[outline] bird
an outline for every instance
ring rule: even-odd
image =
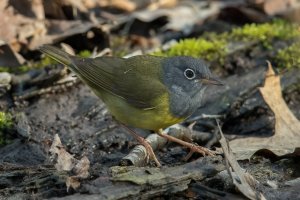
[[[150,55],[139,55],[128,58],[110,57],[83,58],[72,55],[56,47],[49,45],[42,45],[39,50],[53,59],[65,65],[79,77],[106,105],[108,109],[115,119],[128,128],[128,126],[138,128],[150,130],[171,141],[179,143],[204,155],[212,155],[211,151],[205,148],[184,141],[163,133],[163,129],[175,124],[182,122],[196,111],[201,106],[203,97],[206,89],[209,85],[222,85],[224,84],[213,76],[207,64],[203,59],[186,56],[180,56],[166,57]],[[137,140],[145,146],[149,156],[156,162],[157,166],[161,166],[152,149],[148,142],[133,131],[130,131]]]

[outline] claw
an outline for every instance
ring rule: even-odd
[[[189,148],[190,150],[189,154],[185,157],[185,159],[189,159],[192,155],[195,152],[199,153],[204,156],[209,155],[207,156],[211,156],[216,155],[213,152],[208,149],[204,147],[199,146],[192,143],[186,142],[184,141],[169,135],[165,134],[164,134],[162,129],[160,129],[157,134],[169,140],[170,141],[178,143],[184,146]]]

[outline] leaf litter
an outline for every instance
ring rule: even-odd
[[[226,140],[219,125],[218,121],[217,120],[218,127],[220,132],[221,138],[219,141],[221,145],[224,154],[226,165],[227,170],[229,174],[232,179],[233,183],[238,189],[238,190],[248,198],[252,200],[264,200],[266,199],[263,194],[262,194],[256,190],[257,186],[258,186],[259,182],[252,177],[249,173],[243,171],[245,170],[240,167],[240,166],[237,161],[230,147],[230,146]]]
[[[281,89],[280,80],[280,76],[275,74],[275,73],[269,61],[268,64],[268,68],[267,72],[265,76],[265,81],[264,86],[259,88],[260,93],[267,104],[273,112],[275,116],[275,132],[273,136],[269,137],[254,137],[240,138],[230,141],[229,143],[235,155],[238,160],[250,159],[253,154],[260,150],[268,150],[272,152],[277,156],[283,156],[289,154],[299,154],[299,151],[295,151],[300,148],[300,124],[299,120],[295,117],[285,102],[282,96]]]
[[[89,159],[85,156],[83,157],[79,160],[75,159],[74,156],[67,152],[63,146],[59,137],[57,133],[54,137],[54,138],[53,142],[49,151],[52,155],[52,158],[56,159],[55,169],[59,171],[64,171],[73,172],[75,175],[67,177],[66,183],[67,189],[71,188],[75,189],[79,188],[80,184],[80,179],[85,179],[89,177],[89,173],[90,163]]]

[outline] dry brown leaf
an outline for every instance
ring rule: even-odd
[[[198,24],[202,22],[206,19],[213,16],[217,15],[220,11],[220,9],[224,7],[227,3],[219,2],[212,2],[208,3],[195,1],[196,2],[192,1],[187,4],[183,3],[178,5],[171,9],[167,9],[161,8],[154,10],[150,9],[146,10],[137,11],[132,14],[132,17],[144,22],[150,22],[154,20],[163,17],[168,17],[168,22],[163,29],[168,30],[183,31],[187,34],[191,30],[194,24]],[[203,6],[207,4],[208,6]]]
[[[96,0],[82,0],[83,5],[88,9],[90,9],[94,8],[98,5],[98,1]]]
[[[6,7],[2,7],[6,4],[2,5],[1,5],[2,9],[0,11],[0,19],[1,17],[0,24],[0,38],[7,43],[14,41],[18,33],[18,26],[22,26],[20,25],[28,22],[28,20],[24,18],[23,19],[20,15],[16,15],[15,12],[15,11],[12,6]]]
[[[155,1],[151,2],[151,3],[148,7],[148,9],[153,10],[155,10],[159,8],[168,8],[173,7],[179,2],[176,0],[159,0]]]
[[[70,176],[72,177],[67,177],[66,183],[67,189],[68,192],[70,188],[72,188],[76,190],[76,189],[80,187],[80,182],[76,177]]]
[[[232,179],[234,184],[242,194],[243,194],[248,198],[252,200],[265,200],[265,198],[263,194],[255,190],[255,189],[259,183],[259,182],[252,177],[249,173],[244,172],[244,169],[241,168],[233,154],[231,149],[223,134],[218,122],[217,120],[217,122],[220,132],[221,138],[219,141],[221,145],[225,158],[227,170]]]
[[[265,101],[273,112],[275,116],[275,133],[272,137],[261,138],[255,137],[241,138],[230,141],[230,145],[238,160],[249,159],[256,152],[259,150],[266,149],[271,151],[278,156],[281,156],[292,153],[298,148],[300,148],[300,123],[298,119],[292,113],[283,99],[281,91],[280,81],[280,77],[275,74],[270,63],[268,61],[268,70],[266,74],[265,82],[264,87],[259,88],[260,92],[262,95]]]
[[[282,12],[287,10],[288,9],[294,6],[297,2],[296,0],[255,0],[253,1],[252,1],[254,5],[262,10],[267,14],[270,15],[274,15]]]
[[[45,14],[43,11],[44,8],[47,15],[52,15],[47,12],[52,11],[57,14],[55,11],[60,10],[50,6],[57,6],[64,4],[71,5],[82,10],[86,10],[80,1],[70,0],[65,0],[59,4],[52,1],[49,4],[49,1],[45,1],[45,5],[41,3],[41,0],[24,1],[22,5],[17,4],[17,0],[11,1],[15,4],[9,4],[7,0],[0,3],[0,40],[9,45],[15,52],[19,52],[20,48],[24,45],[26,45],[28,49],[33,50],[40,46],[44,44],[58,42],[70,36],[87,32],[89,30],[93,27],[95,27],[95,24],[87,22],[83,23],[79,20],[36,20],[35,18],[39,19],[43,19]],[[17,11],[19,9],[21,10],[23,4],[31,7],[23,14]],[[26,13],[26,16],[28,11],[33,12],[34,18],[25,16]]]
[[[56,157],[56,161],[55,168],[59,171],[68,171],[72,170],[75,166],[75,163],[76,159],[70,154],[65,150],[57,133],[54,137],[54,139],[50,148],[49,152]]]
[[[80,180],[83,179],[87,178],[89,176],[89,172],[90,162],[86,156],[84,156],[76,165],[73,170],[74,171],[76,175],[75,176],[71,176],[67,178],[66,183],[67,189],[68,191],[70,187],[76,190],[80,185]]]
[[[152,10],[154,10],[160,8],[167,8],[172,7],[176,5],[178,1],[176,0],[158,0],[154,1],[150,0],[139,1],[127,0],[102,0],[97,2],[100,7],[110,7],[119,9],[126,12],[131,12],[135,11],[139,9],[146,8]],[[90,1],[92,1],[93,0],[88,0]]]
[[[126,11],[127,12],[131,12],[137,9],[138,6],[136,2],[129,0],[103,0],[98,2],[100,7],[111,7]]]
[[[84,156],[75,166],[75,168],[73,169],[76,175],[76,177],[81,178],[87,178],[89,176],[89,172],[88,171],[90,166],[90,162],[86,156]]]
[[[80,160],[75,159],[72,155],[65,150],[58,135],[56,134],[53,141],[50,149],[50,153],[56,157],[56,161],[55,168],[59,171],[72,171],[76,175],[68,177],[66,181],[67,189],[67,190],[71,187],[76,190],[80,185],[80,180],[83,179],[87,178],[89,175],[90,162],[86,156],[82,157],[82,159]]]
[[[11,6],[10,6],[3,8],[3,10],[0,10],[0,38],[14,49],[14,51],[18,52],[20,48],[20,44],[28,44],[31,38],[40,37],[41,35],[45,35],[47,32],[45,24],[43,21],[35,20],[33,19],[20,14]]]

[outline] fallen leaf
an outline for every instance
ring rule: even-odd
[[[52,143],[51,147],[49,151],[55,158],[56,156],[56,161],[55,168],[59,171],[68,171],[72,170],[75,166],[75,158],[69,153],[65,150],[58,135],[59,134],[56,134]]]
[[[106,7],[113,8],[126,12],[132,12],[136,10],[141,9],[148,7],[148,9],[155,9],[163,7],[169,7],[174,6],[177,2],[177,0],[160,0],[156,1],[146,0],[142,1],[126,0],[102,0],[97,2],[100,7]]]
[[[275,74],[270,63],[268,61],[268,70],[266,74],[264,87],[259,88],[260,92],[262,95],[265,101],[273,112],[275,116],[275,133],[273,136],[264,138],[254,137],[241,138],[230,141],[230,145],[232,149],[238,160],[249,159],[253,154],[259,150],[266,149],[272,151],[276,156],[281,156],[295,152],[297,153],[296,149],[300,147],[300,124],[299,120],[295,117],[288,107],[284,100],[282,96],[280,82],[280,77]]]
[[[76,190],[80,185],[80,180],[87,178],[88,178],[89,174],[89,172],[90,162],[86,156],[84,156],[75,166],[73,170],[74,171],[76,175],[75,176],[71,176],[67,178],[66,183],[67,189],[68,191],[70,187]]]
[[[178,2],[178,0],[158,0],[156,1],[152,1],[150,5],[149,4],[148,9],[153,10],[155,10],[159,8],[170,8],[175,6]]]
[[[95,28],[96,36],[99,34],[104,35],[103,31],[96,24],[89,22],[84,23],[80,20],[66,20],[44,19],[46,15],[51,15],[51,11],[58,15],[63,17],[63,13],[55,13],[59,10],[56,6],[69,5],[83,11],[86,10],[81,1],[69,0],[64,0],[61,4],[53,2],[46,1],[44,6],[41,0],[26,1],[19,5],[16,0],[10,1],[6,0],[0,3],[0,32],[1,44],[6,44],[10,46],[14,52],[19,52],[24,45],[30,50],[34,50],[38,47],[44,44],[56,43],[67,38],[78,34],[87,33],[91,28]],[[22,7],[29,8],[23,13],[17,11],[22,9]],[[89,37],[84,34],[81,37]]]
[[[80,187],[80,183],[78,179],[73,177],[72,175],[71,177],[67,177],[66,183],[67,189],[68,192],[70,188],[72,188],[76,190],[76,189]]]
[[[87,178],[88,178],[89,174],[90,162],[86,156],[82,157],[81,160],[79,160],[75,159],[72,155],[65,150],[58,135],[59,134],[56,134],[52,143],[50,150],[49,150],[52,155],[52,156],[56,157],[56,161],[55,168],[59,171],[72,171],[75,175],[68,177],[67,176],[66,183],[67,189],[68,191],[71,186],[71,188],[76,189],[80,186],[80,180]]]
[[[1,8],[0,13],[0,19],[1,17],[0,24],[0,39],[9,44],[10,43],[14,41],[15,41],[22,24],[25,24],[31,22],[31,20],[18,14],[16,14],[14,8],[11,6],[5,6],[5,4],[1,4],[0,7]]]
[[[168,23],[162,28],[166,30],[170,30],[190,32],[192,28],[195,23],[199,23],[210,17],[218,14],[220,10],[225,4],[217,2],[208,3],[202,2],[190,2],[188,5],[183,3],[171,9],[165,9],[163,8],[155,10],[145,10],[134,12],[132,15],[132,17],[139,20],[143,22],[150,22],[163,17],[167,17]],[[206,4],[210,6],[205,7]]]
[[[9,5],[3,8],[0,4],[0,19],[1,17],[0,24],[0,38],[6,43],[11,46],[14,51],[18,52],[23,44],[28,44],[32,38],[39,37],[46,34],[47,30],[44,21],[40,20],[36,20],[32,18],[27,17],[18,13],[16,9],[13,6]],[[38,14],[41,15],[43,14]]]
[[[127,12],[132,12],[138,9],[141,9],[146,7],[151,10],[154,10],[159,8],[163,8],[172,7],[176,5],[177,4],[177,0],[164,0],[150,1],[152,0],[143,1],[123,0],[102,0],[97,2],[100,7],[107,7],[114,8]]]
[[[295,5],[298,2],[295,0],[255,0],[251,2],[255,6],[259,8],[267,14],[270,15],[274,15],[280,13],[287,10]]]
[[[90,166],[90,162],[86,156],[85,156],[80,160],[79,161],[75,166],[74,169],[73,169],[76,175],[76,177],[81,178],[87,178],[89,176],[89,172],[88,171]]]
[[[221,145],[221,147],[223,151],[226,163],[227,170],[232,179],[234,184],[242,194],[243,194],[248,198],[252,200],[265,200],[265,198],[263,194],[254,189],[258,186],[259,182],[252,177],[249,173],[244,172],[244,169],[241,168],[233,154],[229,144],[226,140],[219,125],[218,121],[217,120],[218,127],[220,132],[221,138],[219,141]]]
[[[129,23],[128,20],[136,19],[139,21],[146,23],[152,22],[160,18],[166,18],[167,23],[160,29],[163,31],[169,30],[176,31],[182,31],[186,34],[188,34],[192,31],[195,24],[200,24],[209,18],[217,16],[220,12],[223,9],[230,6],[237,6],[241,4],[239,2],[225,1],[190,1],[187,3],[183,1],[173,1],[161,0],[159,1],[154,1],[158,4],[152,3],[154,4],[149,5],[148,9],[142,10],[138,10],[132,13],[130,17],[126,16],[120,16],[118,20],[121,23]],[[172,9],[165,9],[169,7],[172,7]],[[134,29],[133,25],[130,29]]]

